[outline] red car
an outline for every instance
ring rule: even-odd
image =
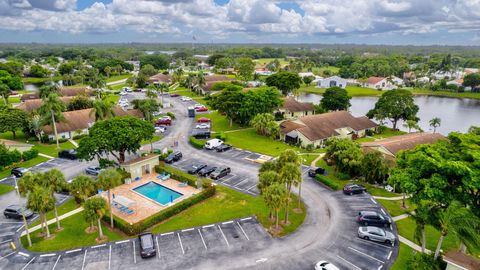
[[[196,111],[199,112],[203,112],[208,111],[208,108],[204,107],[199,107],[201,108],[197,108]]]
[[[211,120],[208,118],[201,117],[203,118],[199,118],[197,121],[197,122],[202,123],[209,123]]]
[[[171,125],[172,123],[173,122],[169,119],[162,118],[164,119],[159,119],[156,121],[156,125]]]

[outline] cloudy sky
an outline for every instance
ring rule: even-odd
[[[440,45],[480,45],[480,0],[293,0],[287,1],[253,0],[0,0],[0,42],[98,43],[139,42],[192,42],[193,35],[198,43],[340,43]]]

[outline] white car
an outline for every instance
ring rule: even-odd
[[[163,133],[167,130],[166,129],[165,127],[155,127],[155,133]]]
[[[157,111],[159,112],[153,112],[153,116],[158,116],[164,113],[161,111]]]
[[[389,244],[394,244],[396,239],[395,235],[392,233],[381,228],[370,226],[362,226],[358,228],[358,236],[366,240],[375,241],[384,243]]]
[[[192,98],[184,96],[182,96],[181,99],[181,101],[191,101],[192,99]]]
[[[315,266],[315,270],[340,270],[339,268],[332,264],[326,261],[319,261]]]
[[[210,124],[208,123],[200,123],[202,124],[197,124],[195,128],[198,129],[208,129],[210,128]]]

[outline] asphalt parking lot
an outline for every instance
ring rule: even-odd
[[[181,269],[192,269],[200,260],[233,254],[237,255],[243,252],[250,252],[268,247],[272,239],[253,216],[239,219],[171,232],[160,234],[154,236],[157,255],[151,258],[143,259],[139,256],[139,244],[137,238],[59,252],[55,253],[31,254],[3,249],[0,254],[0,269],[77,269],[81,270],[88,269],[138,269],[142,268],[149,269],[172,269],[173,267]],[[2,243],[2,247],[6,244]]]

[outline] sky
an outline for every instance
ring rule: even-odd
[[[273,1],[267,0],[0,0],[0,42],[5,43],[19,42],[58,43],[178,43],[320,43],[325,44],[342,43],[365,44],[410,45],[480,45],[480,0],[286,0]]]

